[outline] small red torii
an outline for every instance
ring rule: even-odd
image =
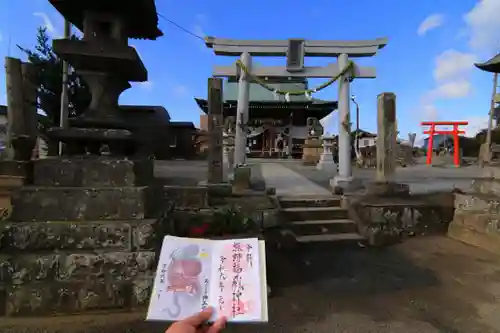
[[[454,145],[454,163],[456,167],[460,166],[460,151],[459,134],[465,134],[465,132],[458,129],[459,126],[464,126],[468,125],[468,121],[425,121],[421,123],[421,126],[430,126],[430,130],[424,130],[424,134],[429,134],[426,165],[432,164],[433,144],[434,134],[453,135]],[[453,126],[453,130],[436,130],[436,126],[449,126],[451,125]]]

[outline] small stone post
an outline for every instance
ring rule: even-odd
[[[396,97],[394,93],[380,93],[377,98],[377,129],[378,135],[376,145],[376,157],[377,161],[376,180],[379,182],[385,182],[390,180],[395,173],[396,165],[397,142],[396,115]]]
[[[37,101],[37,87],[36,83],[37,69],[32,63],[22,63],[21,68],[23,80],[23,106],[25,126],[25,132],[27,143],[25,148],[26,150],[26,155],[29,153],[31,157],[37,141],[38,135],[38,124]]]
[[[222,85],[222,79],[214,78],[208,78],[208,126],[209,136],[208,159],[209,164],[208,169],[208,183],[212,184],[223,183],[223,144],[222,129],[223,107],[222,92],[223,94]]]
[[[7,57],[5,59],[6,81],[7,105],[8,109],[7,116],[8,121],[7,134],[6,151],[7,159],[11,160],[15,159],[15,155],[13,146],[15,139],[18,135],[23,134],[24,117],[23,116],[23,107],[22,78],[21,61],[15,58]]]

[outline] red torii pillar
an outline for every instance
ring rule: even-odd
[[[424,130],[424,134],[428,134],[429,135],[426,164],[432,164],[433,146],[433,138],[434,134],[453,135],[454,143],[454,163],[456,167],[460,166],[460,151],[459,134],[464,134],[465,132],[458,129],[459,126],[464,126],[468,125],[468,121],[426,121],[421,123],[421,126],[430,126],[430,130]],[[450,125],[454,126],[452,131],[444,130],[436,130],[436,126],[450,126]]]

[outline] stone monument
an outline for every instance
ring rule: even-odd
[[[323,171],[332,177],[336,175],[337,171],[337,165],[334,161],[333,154],[333,147],[335,138],[327,133],[322,137],[323,145],[323,151],[320,157],[320,159],[317,165],[317,169]]]
[[[209,148],[208,159],[208,184],[219,184],[223,182],[223,133],[222,129],[223,125],[223,95],[222,80],[215,78],[208,78],[208,99],[209,107],[208,114]]]
[[[396,196],[409,194],[409,186],[404,184],[399,184],[393,181],[396,169],[396,162],[398,149],[397,146],[396,95],[393,93],[380,93],[377,98],[377,131],[376,154],[377,165],[376,170],[376,179],[374,183],[370,184],[367,189],[367,193],[380,196]]]

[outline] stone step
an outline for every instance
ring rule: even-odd
[[[356,223],[354,221],[347,219],[339,219],[337,220],[318,220],[296,221],[291,221],[291,228],[294,233],[299,236],[308,235],[337,234],[342,233],[354,233],[358,232]]]
[[[21,251],[35,252],[76,251],[118,251],[155,250],[162,241],[162,236],[154,233],[160,228],[159,221],[155,219],[147,219],[143,220],[103,221],[61,221],[39,222],[0,222],[0,254],[17,254]]]
[[[460,224],[452,222],[449,227],[448,232],[448,237],[464,243],[470,245],[481,248],[485,250],[496,254],[500,254],[500,236],[496,235],[480,233],[475,231],[472,229]]]
[[[153,161],[148,159],[136,160],[128,160],[105,157],[81,157],[67,158],[55,157],[53,158],[40,159],[33,162],[34,184],[40,186],[84,187],[95,186],[100,187],[111,186],[115,187],[140,186],[150,184],[154,178],[154,166]]]
[[[340,207],[342,198],[338,197],[316,197],[304,198],[300,197],[296,198],[292,197],[279,197],[280,206],[283,208],[309,207]]]
[[[113,220],[144,219],[147,214],[146,202],[149,193],[146,187],[106,187],[102,188],[92,187],[50,187],[26,186],[15,190],[12,194],[12,204],[13,208],[10,220],[22,222],[31,221],[52,221]]]
[[[348,219],[348,212],[346,209],[338,207],[295,207],[291,208],[285,208],[281,210],[282,214],[283,214],[287,221],[297,221],[320,220],[327,220],[344,219]]]
[[[298,243],[306,243],[327,242],[357,242],[361,241],[365,239],[364,237],[356,233],[341,233],[339,234],[329,234],[313,235],[297,236],[296,239]]]

